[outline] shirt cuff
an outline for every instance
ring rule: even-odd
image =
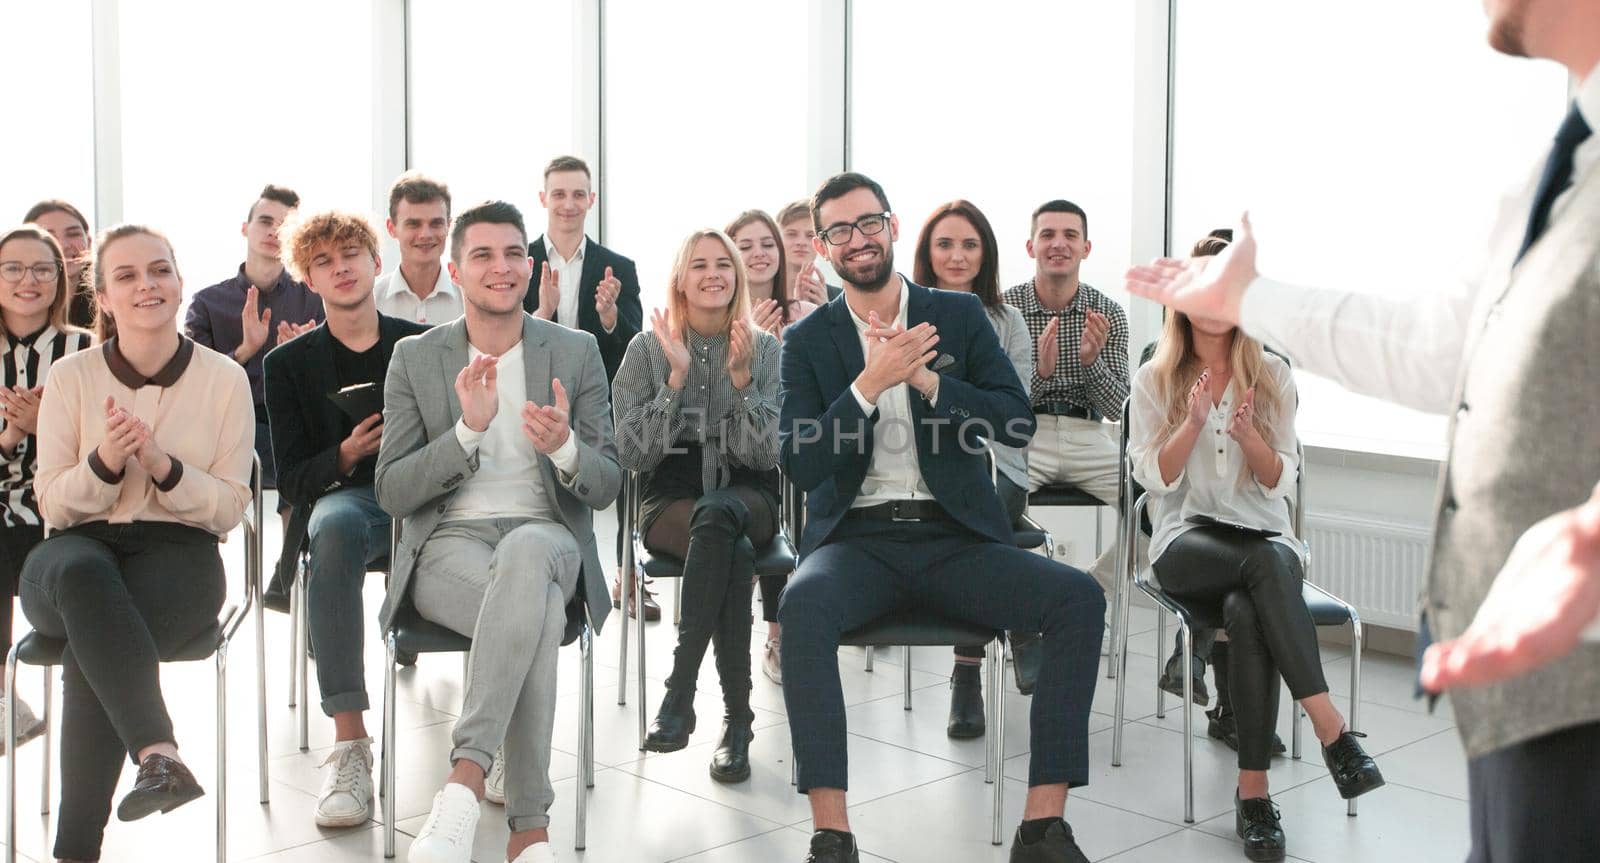
[[[604,333],[609,335],[614,333],[616,329],[616,324],[610,327],[606,327],[602,321],[602,329]],[[620,323],[620,317],[619,320]]]
[[[97,448],[92,450],[87,459],[87,463],[93,473],[106,484],[119,484],[122,480],[125,472],[112,472],[100,457]]]
[[[570,477],[576,473],[579,465],[579,454],[575,434],[569,433],[568,437],[559,448],[548,456],[556,468],[565,475]]]
[[[183,475],[183,463],[169,454],[169,472],[165,480],[154,484],[157,490],[164,493],[170,492],[177,486]]]
[[[1280,329],[1304,308],[1306,288],[1258,276],[1247,286],[1241,302],[1239,327],[1249,335],[1261,341],[1270,341],[1274,328]]]
[[[851,392],[864,414],[870,418],[876,409],[875,405],[867,400],[853,381],[849,388]]]
[[[479,447],[487,431],[475,431],[467,427],[463,418],[459,419],[454,428],[456,437],[465,452],[469,455]]]

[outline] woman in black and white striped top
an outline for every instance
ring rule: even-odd
[[[4,372],[0,388],[0,650],[10,651],[16,578],[30,550],[42,540],[43,525],[33,487],[37,448],[36,423],[43,386],[54,362],[91,344],[91,334],[67,323],[71,295],[63,252],[56,240],[40,226],[28,225],[6,232],[0,240],[0,370]],[[43,732],[43,724],[19,698],[17,724],[19,742],[26,742]],[[9,742],[0,737],[0,752],[10,751]],[[3,719],[3,705],[0,701],[0,723]]]
[[[720,782],[738,782],[749,777],[748,751],[753,714],[750,708],[753,575],[755,552],[771,543],[777,529],[778,339],[751,324],[747,276],[733,241],[723,232],[706,228],[691,235],[679,250],[669,283],[668,311],[655,311],[652,332],[638,334],[631,342],[612,386],[618,457],[623,467],[643,473],[639,529],[647,548],[685,561],[681,621],[667,693],[643,747],[656,752],[683,749],[695,724],[693,705],[696,678],[707,646],[714,641],[725,706],[724,734],[712,758],[711,775]]]

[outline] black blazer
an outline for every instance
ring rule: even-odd
[[[344,437],[345,416],[327,395],[338,390],[332,337],[325,322],[314,329],[271,350],[264,359],[265,394],[280,497],[293,507],[277,569],[279,579],[287,586],[306,535],[310,514],[319,497],[345,487],[347,478],[337,468],[338,448]],[[379,343],[385,368],[396,344],[400,339],[426,332],[429,326],[379,314]]]
[[[1036,426],[1028,396],[975,295],[931,290],[908,282],[907,326],[933,322],[940,338],[933,367],[941,376],[936,405],[931,408],[917,392],[909,398],[921,476],[938,502],[959,522],[978,534],[1009,545],[1014,541],[1011,526],[995,492],[984,437],[1009,446],[1027,446]],[[855,500],[869,465],[873,442],[873,418],[865,415],[849,387],[865,366],[859,336],[843,296],[828,303],[786,331],[780,366],[780,460],[787,477],[807,494],[807,519],[798,550],[803,556],[823,544]]]
[[[643,319],[637,270],[633,261],[595,242],[587,236],[578,303],[579,328],[593,335],[598,343],[608,383],[614,379],[630,341],[642,330]],[[608,266],[621,284],[617,301],[618,317],[616,326],[610,334],[604,331],[595,307],[596,289]],[[524,309],[531,314],[537,312],[539,305],[538,281],[540,268],[548,259],[545,240],[542,235],[530,244],[529,255],[534,274],[532,283],[524,301]]]

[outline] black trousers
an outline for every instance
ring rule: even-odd
[[[21,570],[29,552],[41,541],[43,528],[39,525],[0,526],[0,649],[8,653],[13,641],[14,612],[12,599],[17,595]]]
[[[1027,502],[1027,489],[1014,483],[1003,474],[998,474],[996,492],[1012,524],[1018,523],[1026,510]],[[955,647],[954,652],[955,656],[980,661],[985,655],[985,647]],[[1014,643],[1017,639],[1017,633],[1007,633]],[[1024,635],[1024,640],[1030,636]]]
[[[146,746],[176,740],[160,688],[159,662],[214,625],[226,591],[224,571],[214,534],[187,525],[151,522],[111,525],[97,521],[61,531],[42,541],[27,558],[21,577],[22,608],[35,631],[69,641],[63,660],[62,785],[54,856],[95,861],[100,855],[101,841],[124,758],[132,758]]]
[[[1468,773],[1472,848],[1467,863],[1542,863],[1546,861],[1600,861],[1600,721],[1569,728],[1468,760]]]
[[[1302,598],[1303,569],[1298,554],[1282,544],[1226,527],[1201,526],[1179,535],[1153,564],[1161,587],[1204,625],[1225,628],[1229,637],[1229,692],[1239,734],[1239,768],[1246,770],[1268,770],[1271,754],[1271,738],[1277,715],[1280,671],[1296,701],[1327,691],[1314,624]]]

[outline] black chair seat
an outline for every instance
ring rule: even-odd
[[[843,635],[839,644],[853,646],[883,646],[888,645],[982,647],[1000,634],[994,628],[952,619],[923,610],[914,608],[897,610]]]
[[[1045,532],[1028,528],[1018,527],[1014,531],[1015,544],[1017,548],[1028,550],[1037,549],[1045,545],[1046,537]]]
[[[1302,589],[1303,600],[1316,626],[1340,626],[1350,620],[1349,609],[1344,605],[1333,601],[1323,594],[1307,586]]]
[[[1099,499],[1075,486],[1060,484],[1044,486],[1029,494],[1029,505],[1034,506],[1092,506],[1096,507],[1104,505]]]
[[[794,571],[796,564],[795,556],[787,541],[781,538],[775,538],[767,547],[760,552],[755,563],[755,574],[761,577],[787,575]],[[678,558],[663,554],[647,553],[641,562],[647,576],[654,578],[677,578],[683,576],[683,563]]]
[[[17,644],[18,661],[23,664],[35,666],[60,666],[67,644],[67,640],[47,637],[32,631]],[[221,630],[214,623],[170,655],[160,657],[162,662],[180,662],[205,660],[212,656],[221,636]]]

